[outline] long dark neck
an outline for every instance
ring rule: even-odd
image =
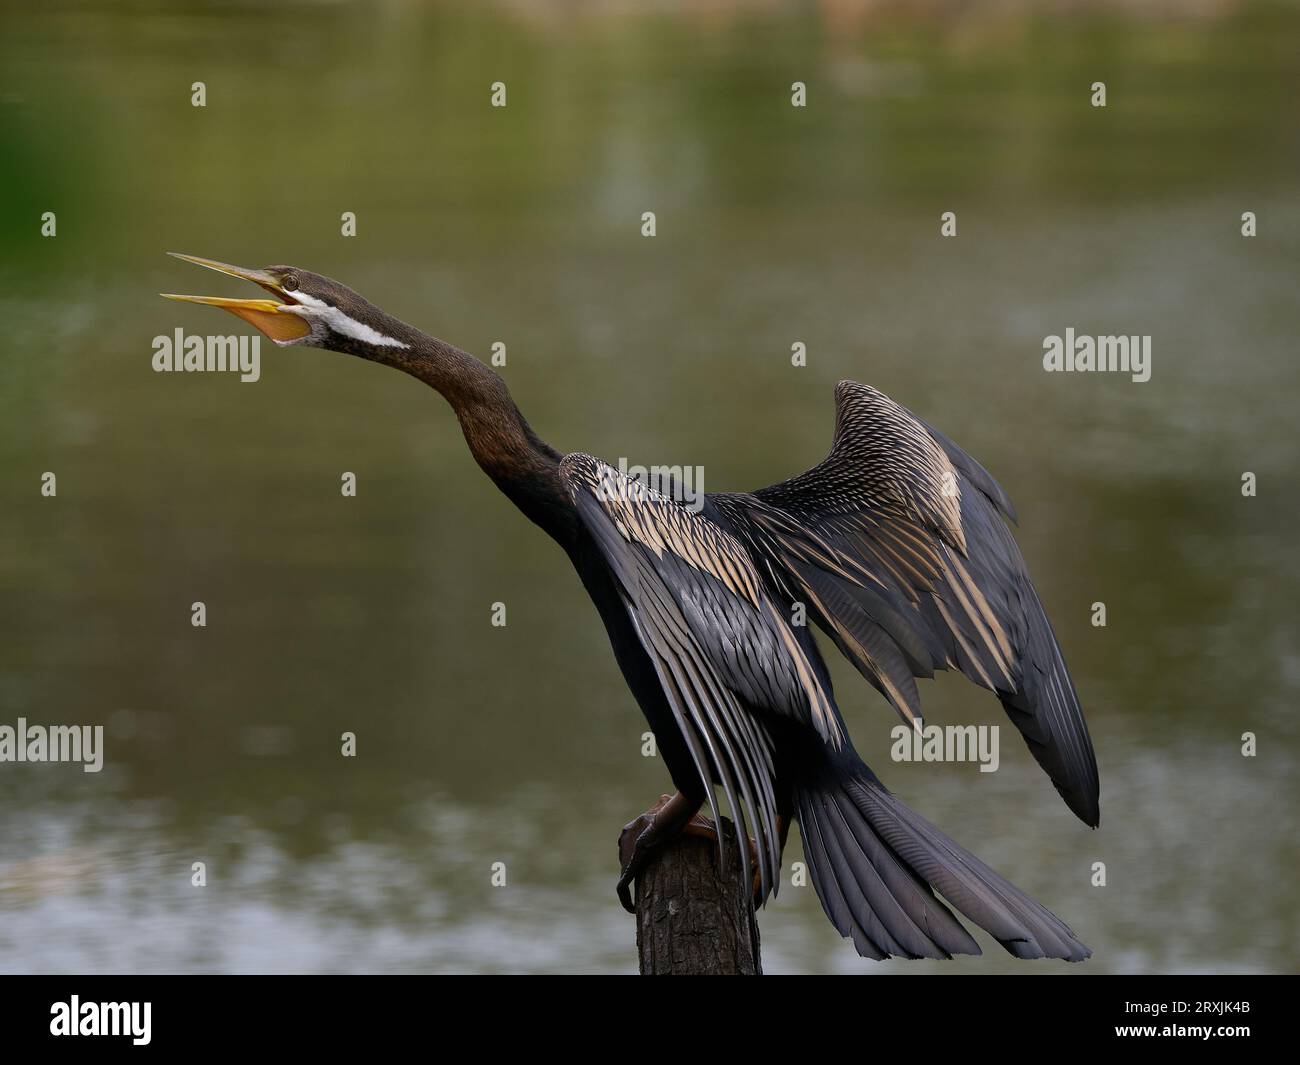
[[[481,468],[530,520],[539,525],[567,549],[577,536],[577,517],[571,500],[560,480],[558,468],[562,455],[536,435],[514,402],[504,380],[489,367],[466,352],[389,317],[382,332],[408,345],[404,348],[374,346],[357,342],[348,352],[402,370],[438,391],[454,409],[471,452]]]

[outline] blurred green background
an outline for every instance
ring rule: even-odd
[[[1086,966],[1038,965],[1036,973],[1293,970],[1300,898],[1295,545],[1300,12],[1294,4],[774,3],[517,3],[0,4],[0,721],[105,724],[108,764],[98,776],[60,765],[0,765],[0,971],[635,971],[634,926],[614,899],[616,832],[668,784],[661,762],[640,757],[642,722],[568,561],[481,477],[441,399],[399,373],[320,351],[263,349],[262,381],[151,372],[155,334],[244,330],[235,320],[157,299],[158,291],[254,294],[162,254],[173,249],[248,265],[288,263],[337,277],[398,316],[481,355],[507,344],[506,377],[531,423],[556,446],[628,461],[703,464],[707,490],[753,489],[814,464],[830,442],[833,383],[844,376],[875,384],[954,437],[992,470],[1020,507],[1022,546],[1073,667],[1099,755],[1104,821],[1096,833],[1075,822],[1009,727],[999,769],[890,763],[888,707],[836,658],[837,693],[863,755],[904,799],[1063,917],[1096,952]],[[981,933],[986,957],[948,963],[862,962],[822,916],[812,889],[787,886],[760,921],[770,972],[995,972],[1024,970]],[[1065,330],[1153,335],[1153,379],[1042,373],[1042,339]],[[929,722],[1003,723],[996,701],[956,676],[923,686]],[[507,83],[508,108],[488,107],[491,82]],[[359,757],[339,757],[342,731],[357,732]],[[958,237],[939,237],[939,215],[957,212]],[[792,81],[808,83],[808,108],[790,107]],[[341,472],[358,474],[358,498],[340,497]],[[58,237],[40,237],[41,212],[57,212]],[[358,236],[339,236],[341,212],[357,212]],[[207,628],[190,627],[192,601],[208,604]],[[208,887],[190,886],[192,862],[208,863]],[[657,212],[658,236],[640,236],[641,212]],[[508,627],[489,625],[492,602],[508,604]],[[1242,732],[1259,735],[1258,757],[1240,756]],[[45,470],[58,473],[57,499],[38,492]],[[1258,498],[1240,495],[1245,470],[1259,475]],[[494,861],[507,863],[508,887],[489,886]],[[1259,236],[1239,234],[1245,210],[1258,213]],[[808,344],[808,367],[790,366],[793,342]],[[1108,627],[1089,624],[1093,602],[1107,603]],[[190,106],[192,82],[207,84],[207,107]],[[1093,862],[1106,862],[1108,886],[1090,886]],[[1088,105],[1100,79],[1110,106]]]

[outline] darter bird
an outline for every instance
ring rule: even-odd
[[[798,821],[815,890],[830,921],[866,958],[938,958],[981,953],[977,942],[936,893],[1020,958],[1084,959],[1091,953],[1063,922],[898,800],[856,754],[835,700],[828,671],[809,626],[793,621],[802,610],[909,723],[922,714],[915,679],[952,668],[995,693],[1069,808],[1090,827],[1099,824],[1097,765],[1077,694],[1054,633],[1006,522],[1016,518],[1009,498],[984,468],[947,437],[872,387],[847,381],[838,384],[833,442],[828,458],[806,473],[753,492],[711,494],[692,507],[584,452],[563,454],[542,440],[521,414],[501,377],[475,357],[394,318],[335,280],[289,266],[248,269],[185,255],[179,258],[258,284],[271,298],[171,297],[230,310],[282,347],[302,345],[344,353],[401,370],[437,390],[453,408],[474,459],[507,497],[566,551],[603,620],[618,664],[655,737],[677,792],[628,824],[620,837],[619,899],[633,912],[632,885],[653,851],[682,831],[711,831],[701,807],[720,819],[719,787],[739,828],[738,860],[760,906],[777,887],[788,826]]]

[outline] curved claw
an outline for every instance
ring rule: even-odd
[[[636,907],[632,886],[647,864],[654,849],[680,834],[694,835],[717,842],[719,838],[717,825],[699,812],[701,801],[689,799],[679,791],[673,796],[663,795],[655,805],[624,826],[619,838],[619,857],[621,873],[615,889],[621,904],[627,912],[635,914]],[[756,843],[751,837],[748,841],[751,863],[755,867],[754,886],[754,906],[761,906],[765,901],[761,876],[757,869],[758,859]],[[783,818],[778,818],[779,838],[783,849],[789,825]]]
[[[648,853],[656,841],[647,839],[656,823],[656,815],[671,802],[671,796],[663,795],[657,804],[624,826],[619,836],[619,856],[621,872],[616,888],[619,899],[625,910],[630,913],[635,913],[636,909],[630,888],[636,877],[648,860]]]
[[[619,856],[621,872],[616,888],[620,902],[629,913],[637,912],[631,886],[645,866],[652,850],[687,827],[694,827],[701,801],[689,799],[679,791],[674,796],[662,795],[657,803],[624,827],[619,838]]]
[[[621,904],[626,911],[631,914],[636,914],[636,906],[630,888],[635,879],[635,871],[625,870],[616,885],[616,890]]]

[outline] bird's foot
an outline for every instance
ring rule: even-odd
[[[624,827],[619,838],[619,854],[621,870],[617,891],[621,904],[630,913],[637,912],[630,887],[645,867],[654,849],[681,833],[718,842],[719,836],[717,825],[699,812],[700,806],[679,792],[674,795],[662,795],[657,803]],[[758,860],[757,844],[751,836],[748,840],[752,868],[757,868]],[[756,871],[754,886],[755,903],[761,904],[761,878]]]
[[[716,830],[712,823],[698,814],[700,802],[688,799],[682,792],[671,795],[663,795],[655,805],[624,826],[619,838],[619,856],[621,872],[616,888],[622,906],[630,913],[637,912],[630,887],[647,863],[654,848],[684,831],[695,833],[712,832],[711,838],[716,839]]]

